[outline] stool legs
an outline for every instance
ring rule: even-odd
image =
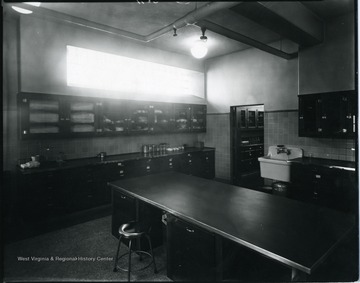
[[[121,241],[122,236],[120,234],[118,245],[115,259],[115,263],[114,267],[113,272],[116,272],[117,270],[117,266],[119,254],[120,249]]]
[[[149,243],[150,250],[151,252],[152,258],[154,265],[154,273],[158,273],[156,265],[155,258],[152,247],[151,240],[149,236],[150,235],[145,234],[146,237]]]
[[[129,259],[128,263],[129,261],[128,272],[128,282],[130,282],[131,265],[131,251],[132,241],[130,238],[129,243]]]
[[[154,273],[158,273],[156,264],[154,254],[150,237],[148,234],[144,233],[135,234],[131,236],[127,235],[127,233],[121,233],[119,228],[119,235],[120,233],[116,254],[114,267],[113,272],[115,272],[119,269],[123,270],[128,272],[127,277],[128,281],[130,281],[130,279],[132,268],[131,264],[132,250],[132,246],[135,245],[134,252],[136,252],[140,257],[140,261],[142,261],[142,254],[146,255],[150,257],[152,261],[151,261],[144,267],[139,269],[135,269],[135,271],[141,270],[150,267],[151,264],[154,264]],[[128,249],[128,253],[124,253],[124,254],[119,257],[120,250],[121,246],[121,242],[122,238],[125,238],[129,240]],[[144,236],[146,237],[149,244],[150,251],[149,252],[141,250],[141,246],[140,239],[143,235]],[[128,254],[128,268],[127,270],[118,266],[119,259],[126,255]],[[134,238],[135,239],[135,243],[133,243]]]

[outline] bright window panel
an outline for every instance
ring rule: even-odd
[[[204,98],[204,73],[140,60],[106,53],[72,46],[67,46],[67,82],[68,86],[117,91],[129,94],[139,94],[147,96],[161,95],[170,96],[196,96]]]

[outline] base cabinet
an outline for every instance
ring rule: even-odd
[[[201,228],[179,219],[171,216],[172,217],[168,217],[167,236],[168,258],[168,277],[175,281],[215,281],[216,277],[216,266],[215,243],[215,236],[211,233]]]
[[[312,165],[304,165],[294,163],[291,168],[291,178],[292,182],[291,191],[291,198],[303,201],[349,213],[357,213],[358,209],[358,198],[356,174],[354,171],[345,170]]]
[[[196,150],[179,154],[160,156],[139,157],[134,159],[124,160],[117,162],[86,164],[81,165],[80,161],[77,160],[77,166],[66,165],[72,161],[66,161],[65,165],[53,164],[53,168],[49,169],[47,167],[34,169],[18,170],[18,176],[17,191],[19,200],[19,210],[21,217],[26,222],[40,222],[54,218],[66,218],[75,213],[91,210],[96,210],[106,206],[110,209],[111,199],[111,191],[107,183],[116,180],[141,176],[169,171],[178,171],[206,178],[214,178],[215,174],[214,155],[214,150],[204,149],[206,150]],[[122,217],[119,211],[115,211],[116,217]],[[115,202],[120,202],[121,198],[116,196]],[[149,208],[143,210],[153,213]],[[157,218],[161,219],[161,215]]]
[[[180,160],[178,170],[183,173],[190,175],[201,177],[209,179],[213,179],[215,176],[215,151],[200,151],[198,152],[186,153],[180,157]]]

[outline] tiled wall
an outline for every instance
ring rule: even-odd
[[[136,152],[140,152],[143,144],[152,144],[167,143],[173,147],[185,144],[189,146],[194,146],[194,144],[202,134],[187,133],[187,134],[146,135],[117,137],[89,138],[67,139],[47,140],[25,141],[20,141],[19,146],[19,158],[22,159],[38,154],[48,156],[49,160],[55,160],[59,152],[64,152],[67,159],[83,158],[96,156],[100,152],[104,151],[109,155]],[[49,147],[49,151],[45,150]]]
[[[355,143],[354,139],[342,139],[320,138],[298,137],[298,111],[281,111],[275,112],[265,112],[265,150],[267,154],[267,148],[271,145],[283,144],[285,145],[303,148],[305,157],[311,154],[313,157],[351,161],[355,161]]]
[[[205,146],[215,147],[215,170],[216,178],[230,180],[230,126],[229,113],[224,113],[220,114],[207,114],[207,131],[205,137]]]
[[[265,113],[264,141],[265,145],[265,154],[267,154],[267,150],[270,145],[284,144],[285,145],[299,147],[304,150],[304,155],[308,157],[310,153],[314,157],[340,160],[355,161],[355,141],[351,139],[347,140],[341,139],[308,138],[302,137],[298,137],[298,112],[291,110],[289,111],[277,111]],[[207,132],[204,140],[206,146],[216,147],[216,178],[230,180],[230,120],[229,113],[221,114],[208,114],[207,119]]]

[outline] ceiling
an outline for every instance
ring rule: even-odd
[[[246,49],[252,46],[288,59],[286,54],[295,54],[299,45],[308,45],[320,43],[318,41],[312,42],[308,40],[317,30],[310,28],[309,33],[303,33],[296,22],[286,17],[292,13],[300,14],[295,9],[299,9],[305,14],[301,20],[303,25],[309,25],[313,22],[316,24],[325,22],[334,17],[354,11],[354,0],[335,0],[290,2],[286,4],[278,2],[225,2],[216,6],[216,2],[142,2],[135,0],[131,2],[120,2],[102,3],[88,2],[68,3],[64,2],[42,3],[35,13],[61,18],[69,22],[92,28],[106,30],[116,35],[129,38],[140,44],[190,56],[190,49],[192,45],[201,35],[201,26],[206,28],[207,43],[209,50],[206,59]],[[173,27],[176,27],[177,36],[173,36],[174,32]],[[274,14],[274,8],[280,15]],[[216,8],[207,9],[209,5]],[[280,54],[276,54],[276,50],[280,50]]]

